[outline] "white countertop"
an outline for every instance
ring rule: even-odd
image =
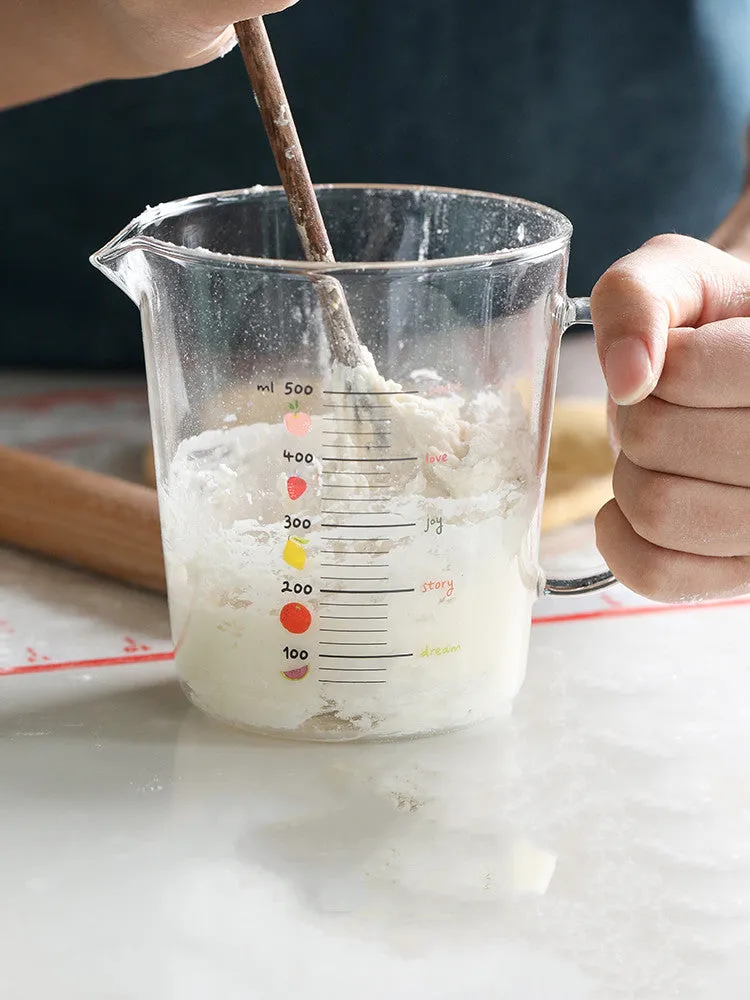
[[[497,724],[433,739],[382,745],[314,745],[274,742],[218,727],[187,705],[173,677],[164,601],[12,552],[0,552],[0,803],[0,997],[16,1000],[290,1000],[372,1000],[745,1000],[750,973],[750,674],[746,641],[750,609],[745,602],[696,609],[655,607],[618,589],[603,597],[541,602],[533,631],[529,676],[512,716]],[[104,396],[30,380],[19,388],[0,387],[0,434],[63,457],[134,474],[148,433],[141,388],[110,383]]]

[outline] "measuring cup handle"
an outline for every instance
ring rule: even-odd
[[[592,593],[610,586],[617,581],[615,577],[602,563],[602,570],[584,576],[565,578],[545,578],[542,593],[546,595],[570,595]],[[593,325],[591,320],[590,301],[588,297],[568,299],[568,306],[565,324],[565,330],[574,325],[579,324]]]

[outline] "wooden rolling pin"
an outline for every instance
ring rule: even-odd
[[[166,590],[156,490],[24,452],[0,446],[0,542],[53,558],[163,594]],[[558,404],[553,425],[548,482],[543,528],[549,531],[591,516],[611,495],[611,469],[613,460],[607,437],[605,405],[600,401],[574,401]],[[144,456],[144,478],[154,484],[153,453],[150,447]]]
[[[0,446],[0,542],[63,561],[153,591],[166,592],[156,491],[149,488],[17,450]]]

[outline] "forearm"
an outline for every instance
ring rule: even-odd
[[[0,0],[0,107],[8,107],[29,102],[100,80],[129,74],[102,13],[102,6],[95,0]]]

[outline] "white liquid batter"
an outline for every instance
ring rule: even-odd
[[[314,417],[305,435],[292,434],[283,421],[208,431],[182,443],[174,459],[161,503],[177,669],[192,699],[209,714],[257,730],[307,738],[342,739],[407,735],[458,727],[507,711],[523,680],[536,578],[531,526],[536,497],[532,471],[534,450],[521,404],[487,393],[468,403],[456,395],[435,399],[398,394],[377,410],[360,407],[345,428],[374,428],[370,440],[379,443],[387,420],[391,455],[417,458],[393,469],[373,463],[364,468],[389,470],[382,478],[338,470],[344,463],[324,465],[333,442],[355,442],[329,414]],[[397,392],[401,387],[380,379],[369,359],[361,369],[334,372],[330,385],[366,392]],[[285,450],[315,455],[313,462],[298,466],[281,459]],[[304,478],[304,494],[291,498],[288,477]],[[358,524],[394,525],[387,530],[356,528]]]

